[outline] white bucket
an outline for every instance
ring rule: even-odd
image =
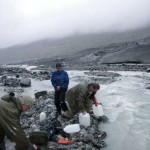
[[[44,121],[45,119],[46,121],[46,113],[45,112],[41,112],[40,115],[40,122]]]
[[[90,126],[90,117],[89,113],[85,113],[87,114],[80,113],[79,116],[79,124],[86,127]]]
[[[98,116],[103,116],[104,114],[103,110],[102,105],[96,105],[98,106],[93,105],[93,112],[95,116],[100,117]]]
[[[80,130],[80,125],[78,124],[70,124],[72,125],[67,125],[63,130],[67,133],[73,133],[81,131]]]

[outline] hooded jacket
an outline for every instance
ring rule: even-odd
[[[9,95],[4,95],[0,100],[0,140],[2,140],[3,136],[7,135],[10,139],[12,141],[16,143],[16,149],[19,150],[26,150],[31,144],[27,138],[25,134],[25,133],[21,127],[20,120],[20,115],[22,111],[20,100],[16,100],[16,102],[14,98],[13,101]],[[3,132],[5,134],[3,135],[2,134]],[[2,141],[0,141],[1,143]]]

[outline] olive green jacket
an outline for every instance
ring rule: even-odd
[[[20,120],[21,109],[21,105],[19,101],[18,100],[16,104],[12,102],[9,96],[10,95],[4,95],[0,100],[0,133],[0,138],[1,142],[3,139],[2,139],[5,134],[14,142],[16,143],[16,149],[25,150],[31,145],[25,134],[25,133],[21,127]],[[3,135],[2,134],[3,132]]]
[[[80,111],[85,111],[89,112],[92,105],[92,98],[91,100],[88,96],[90,95],[89,90],[89,85],[87,84],[79,84],[70,89],[66,92],[66,100],[68,101],[70,109],[75,113],[79,112]]]

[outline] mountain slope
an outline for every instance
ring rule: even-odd
[[[132,41],[143,38],[149,35],[150,35],[150,29],[146,29],[144,30],[135,31],[123,33],[110,33],[100,34],[80,35],[76,35],[69,37],[68,37],[61,39],[54,39],[56,40],[48,39],[42,40],[27,44],[14,46],[7,48],[0,49],[0,64],[6,64],[11,63],[20,62],[38,59],[47,58],[58,55],[65,54],[69,54],[73,52],[77,52],[84,49],[95,48],[102,45],[107,45],[111,43],[115,43],[127,41]]]

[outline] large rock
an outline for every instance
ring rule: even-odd
[[[35,94],[35,98],[39,98],[39,97],[47,95],[47,91],[39,91],[41,92],[36,92]]]
[[[27,78],[22,78],[20,82],[20,86],[25,87],[30,87],[31,85],[31,79]]]
[[[149,69],[148,67],[147,72],[150,72],[150,68]]]

